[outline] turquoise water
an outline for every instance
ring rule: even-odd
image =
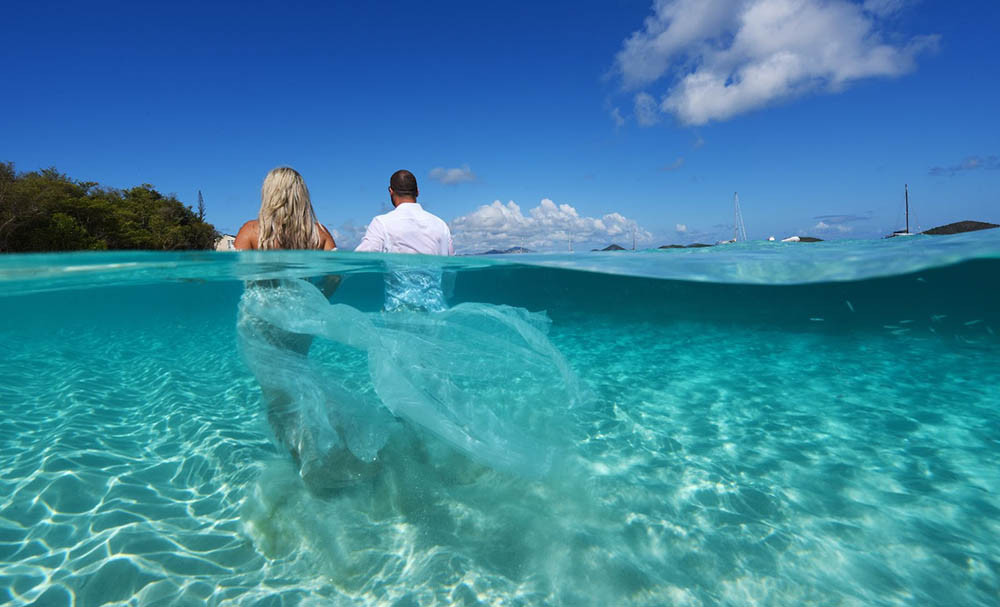
[[[1000,586],[1000,230],[955,236],[811,244],[752,243],[707,249],[433,260],[336,253],[210,254],[113,253],[0,257],[0,603],[18,605],[997,605]],[[343,276],[329,319],[342,321],[308,351],[309,381],[326,382],[384,415],[378,454],[346,482],[309,484],[275,429],[257,376],[241,352],[238,322],[246,309],[244,282],[330,274]],[[445,271],[454,284],[450,302],[472,318],[497,318],[520,334],[438,313],[383,316],[383,275],[402,264],[415,271]],[[427,399],[407,410],[390,389],[402,380],[370,362],[372,344],[403,344],[389,358]],[[371,327],[353,346],[335,340],[338,330]],[[497,444],[523,455],[524,466],[495,460]],[[299,318],[325,316],[325,309],[297,308]],[[484,449],[460,446],[460,435],[479,440]],[[289,363],[276,355],[265,368],[284,370]]]

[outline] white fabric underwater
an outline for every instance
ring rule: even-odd
[[[428,430],[473,459],[492,467],[531,477],[545,475],[558,451],[558,419],[578,400],[578,382],[560,353],[546,337],[550,322],[546,315],[504,305],[465,303],[446,309],[426,311],[405,310],[367,314],[345,304],[331,304],[315,286],[304,280],[290,279],[249,285],[241,298],[238,325],[242,354],[261,385],[274,433],[299,461],[302,478],[326,486],[348,485],[364,473],[364,464],[374,462],[400,418]],[[311,339],[324,339],[366,353],[373,392],[356,389],[360,378],[329,371],[308,358]],[[507,381],[497,381],[497,372],[504,373]]]

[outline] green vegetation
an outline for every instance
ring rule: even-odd
[[[172,250],[212,248],[217,236],[215,228],[203,220],[203,205],[197,213],[172,196],[164,196],[147,184],[125,190],[102,187],[96,183],[75,181],[51,168],[36,172],[16,173],[13,164],[0,162],[0,252],[28,252],[121,249]]]

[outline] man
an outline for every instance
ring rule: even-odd
[[[430,255],[454,255],[454,251],[451,234],[447,224],[436,216],[424,210],[416,200],[419,194],[416,178],[409,170],[399,170],[392,174],[388,190],[394,210],[382,215],[377,216],[371,221],[361,242],[355,250],[361,252],[416,253]]]
[[[410,171],[398,170],[390,177],[389,194],[395,210],[373,218],[362,241],[355,250],[361,252],[411,253],[449,256],[455,254],[450,230],[444,221],[423,209],[416,200],[419,193],[416,179]],[[443,273],[441,267],[398,263],[390,263],[385,278],[385,299],[384,310],[389,311],[434,311],[447,309],[443,282],[447,283],[449,292],[453,281],[453,272]]]

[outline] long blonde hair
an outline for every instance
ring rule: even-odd
[[[261,191],[261,205],[258,218],[259,234],[258,245],[260,249],[321,249],[322,243],[317,220],[310,199],[309,193],[301,174],[289,167],[279,167],[270,171],[264,180]]]

